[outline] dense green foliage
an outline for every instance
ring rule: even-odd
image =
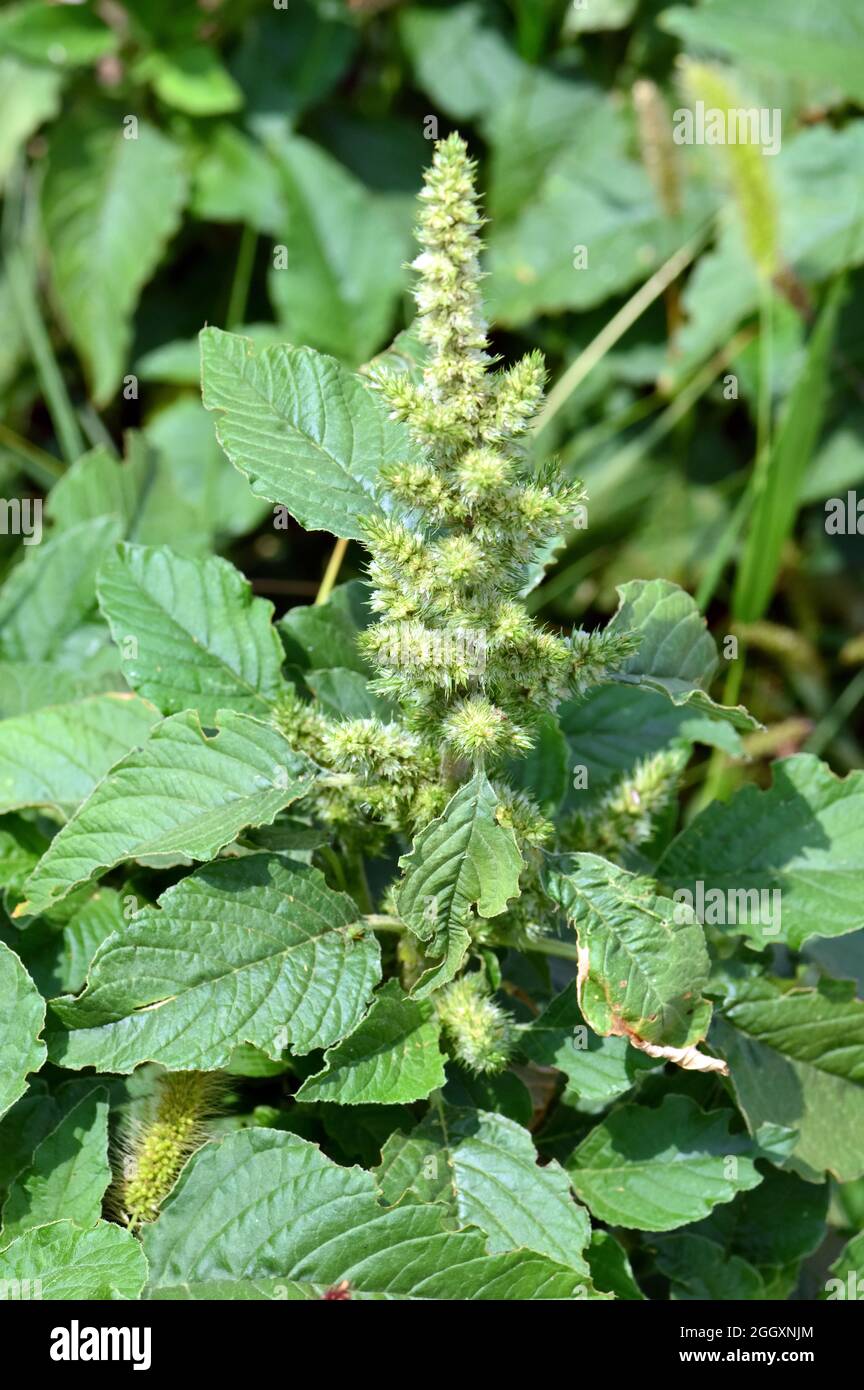
[[[860,1296],[864,1236],[864,779],[860,743],[844,723],[863,695],[857,518],[832,530],[830,501],[863,484],[861,312],[864,26],[852,0],[712,0],[669,7],[652,0],[488,0],[437,6],[385,0],[47,5],[26,0],[0,11],[0,175],[3,221],[0,465],[5,486],[0,639],[0,1296],[69,1299],[805,1299]],[[675,142],[673,110],[699,105],[783,115],[777,146]]]

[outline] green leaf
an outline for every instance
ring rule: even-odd
[[[91,64],[117,47],[117,34],[88,6],[46,5],[40,0],[25,0],[25,3],[7,6],[0,18],[0,51],[10,52],[37,63],[45,63],[59,68]]]
[[[672,705],[665,696],[640,687],[611,684],[590,689],[583,699],[565,701],[558,708],[558,718],[569,745],[572,766],[586,768],[588,786],[568,795],[567,806],[583,805],[583,798],[596,799],[623,775],[631,772],[640,760],[667,749],[675,743],[703,743],[722,748],[732,756],[743,756],[744,749],[737,731],[724,721],[709,719]]]
[[[222,711],[215,732],[206,733],[194,711],[177,714],[157,725],[141,749],[133,751],[111,770],[71,820],[60,831],[26,885],[30,901],[16,909],[17,916],[40,913],[78,886],[128,858],[184,857],[196,860],[211,860],[246,827],[272,823],[278,812],[309,790],[315,767],[304,755],[296,752],[277,730],[246,715]]]
[[[118,692],[96,695],[68,704],[42,708],[31,714],[0,721],[0,814],[23,807],[42,807],[57,810],[62,816],[70,816],[112,766],[134,747],[144,744],[159,715],[155,707],[133,695]]]
[[[434,1005],[426,1000],[419,1001],[404,995],[397,981],[391,979],[377,995],[368,1014],[351,1033],[327,1052],[324,1069],[306,1080],[297,1093],[298,1100],[331,1102],[345,1105],[407,1103],[422,1099],[445,1084],[444,1057],[439,1045],[440,1027]]]
[[[576,988],[571,984],[555,998],[535,1020],[521,1029],[519,1035],[519,1050],[537,1066],[556,1067],[568,1078],[564,1096],[569,1103],[583,1102],[587,1105],[606,1105],[632,1089],[646,1070],[656,1068],[660,1063],[631,1045],[627,1038],[613,1035],[601,1037],[586,1025],[578,1006]]]
[[[827,1300],[847,1299],[859,1301],[861,1296],[859,1291],[864,1281],[864,1230],[848,1241],[840,1255],[831,1266],[829,1272],[832,1278],[827,1281],[825,1291],[821,1296]]]
[[[39,1040],[45,1020],[45,1005],[30,977],[16,954],[0,940],[0,997],[4,1001],[0,1019],[0,1115],[4,1114],[26,1090],[26,1078],[29,1073],[40,1069],[46,1058],[46,1045]]]
[[[664,578],[647,581],[633,581],[618,587],[621,602],[607,630],[633,633],[641,639],[638,651],[622,664],[615,680],[641,685],[664,694],[675,704],[691,712],[726,719],[735,727],[747,731],[760,726],[742,706],[727,708],[716,704],[706,692],[719,664],[716,646],[707,629],[705,620],[693,598],[677,585]]]
[[[115,891],[102,885],[79,907],[74,911],[63,927],[64,955],[62,966],[61,988],[70,992],[78,992],[84,985],[89,968],[99,946],[112,932],[121,928],[132,911],[137,910],[137,898],[127,893],[123,898]]]
[[[798,1133],[788,1164],[805,1178],[818,1182],[826,1170],[842,1182],[864,1175],[864,1004],[854,999],[834,999],[816,990],[793,988],[786,993],[766,978],[739,984],[715,1021],[711,1040],[727,1060],[736,1097],[752,1135],[766,1125],[781,1125]]]
[[[97,650],[94,661],[85,664],[84,672],[47,662],[0,661],[0,716],[4,719],[28,714],[47,706],[61,705],[86,698],[91,695],[116,689],[122,679],[119,672],[110,668],[110,647]]]
[[[526,756],[510,760],[507,764],[507,778],[511,785],[524,791],[534,799],[547,816],[553,816],[560,806],[568,788],[568,745],[557,718],[553,715],[546,715],[539,721],[535,731],[537,741]]]
[[[188,43],[162,51],[151,52],[136,66],[136,78],[150,82],[157,96],[170,107],[193,116],[213,116],[237,110],[243,103],[242,92],[220,60],[216,51],[206,43]]]
[[[147,1278],[147,1263],[140,1244],[130,1231],[105,1221],[83,1231],[69,1220],[63,1220],[27,1231],[0,1252],[0,1297],[25,1299],[33,1297],[34,1280],[39,1288],[38,1298],[58,1301],[135,1299],[139,1297]]]
[[[260,145],[235,126],[225,122],[209,132],[194,171],[194,187],[191,212],[202,220],[232,223],[247,222],[259,232],[277,233],[284,220],[284,208],[279,176],[273,159]],[[196,344],[191,344],[192,364],[191,382],[196,384],[199,374],[199,356]]]
[[[698,1051],[697,1044],[705,1038],[711,1015],[711,1004],[700,995],[708,980],[709,962],[702,928],[689,911],[658,894],[651,880],[636,876],[593,854],[572,855],[573,873],[555,875],[551,890],[577,932],[579,960],[577,980],[578,1002],[586,1021],[600,1036],[619,1035],[652,1057],[670,1060],[687,1069],[704,1071],[725,1070],[721,1062]]]
[[[523,78],[525,67],[500,34],[482,23],[483,15],[479,6],[472,3],[430,10],[413,7],[403,10],[399,18],[400,35],[412,62],[417,82],[447,115],[462,118],[473,118],[492,108],[504,92]]]
[[[443,1107],[437,1111],[434,1107],[409,1136],[397,1131],[385,1144],[377,1176],[383,1200],[389,1205],[412,1200],[445,1202],[461,1227],[476,1226],[487,1234],[489,1250],[495,1252],[523,1248],[537,1251],[588,1276],[584,1251],[590,1237],[590,1222],[584,1209],[574,1202],[567,1175],[554,1161],[541,1168],[530,1132],[499,1114]],[[426,1190],[436,1173],[441,1181],[433,1195]]]
[[[390,420],[370,391],[334,359],[305,348],[275,347],[256,352],[250,340],[209,327],[201,333],[203,399],[206,407],[217,412],[217,437],[232,463],[248,476],[254,494],[284,505],[306,530],[326,530],[343,537],[362,539],[359,517],[381,514],[375,494],[380,467],[412,456],[414,449],[403,426]]]
[[[587,1256],[593,1284],[599,1291],[611,1293],[617,1299],[628,1301],[644,1301],[645,1297],[635,1279],[627,1253],[611,1234],[596,1227],[592,1232]]]
[[[795,1174],[764,1164],[765,1175],[758,1187],[738,1195],[732,1203],[719,1207],[694,1230],[694,1234],[703,1235],[741,1255],[754,1265],[776,1267],[796,1264],[819,1247],[825,1238],[829,1193],[828,1185],[804,1181]]]
[[[752,1146],[747,1137],[729,1133],[731,1111],[703,1112],[690,1098],[680,1095],[667,1095],[659,1109],[630,1104],[617,1108],[576,1147],[566,1165],[576,1191],[595,1216],[606,1223],[645,1231],[666,1231],[706,1216],[716,1204],[731,1201],[737,1192],[755,1187],[762,1179],[751,1158]]]
[[[675,6],[662,12],[662,26],[698,49],[729,57],[759,71],[772,70],[787,74],[799,81],[802,75],[821,81],[827,91],[864,103],[864,23],[856,0],[835,0],[816,11],[807,0],[761,0],[757,7],[744,0],[708,0],[696,9]]]
[[[358,638],[373,616],[368,605],[370,590],[363,581],[355,580],[335,588],[325,603],[308,605],[290,609],[277,623],[289,661],[305,670],[347,668],[368,677],[372,674],[371,668],[358,651]]]
[[[203,719],[212,721],[222,707],[265,718],[284,686],[281,671],[284,651],[272,622],[273,608],[269,601],[253,597],[251,585],[230,563],[216,556],[192,559],[177,555],[169,549],[123,546],[104,566],[97,581],[100,605],[123,656],[122,669],[128,683],[167,714],[196,708]]]
[[[317,870],[287,863],[274,855],[255,855],[224,861],[193,872],[163,894],[157,907],[145,907],[104,941],[93,960],[84,994],[53,1000],[52,1010],[72,1031],[52,1039],[52,1053],[68,1068],[96,1065],[101,1070],[128,1072],[144,1060],[155,1060],[173,1069],[215,1069],[227,1065],[236,1046],[247,1041],[277,1061],[289,1046],[296,1055],[327,1046],[359,1024],[380,975],[379,950],[375,937],[358,926],[356,907],[347,896],[330,890]]]
[[[61,83],[61,75],[48,69],[29,65],[12,56],[6,55],[0,57],[0,190],[4,185],[20,149],[41,124],[55,115],[59,106]]]
[[[764,790],[750,784],[738,790],[728,802],[715,802],[704,809],[668,847],[657,870],[660,880],[695,895],[700,882],[705,900],[704,920],[712,923],[711,891],[722,895],[722,906],[715,922],[726,931],[744,936],[756,947],[782,943],[797,951],[812,937],[837,937],[864,927],[860,889],[864,867],[864,773],[854,772],[841,780],[813,755],[801,754],[774,763],[772,786]]]
[[[36,1148],[31,1163],[13,1182],[3,1206],[1,1243],[6,1244],[32,1228],[67,1219],[84,1228],[95,1226],[101,1217],[102,1198],[111,1180],[111,1169],[108,1159],[108,1092],[98,1087],[93,1089],[70,1110]]]
[[[453,796],[442,814],[417,835],[412,852],[399,860],[405,873],[397,897],[398,913],[418,938],[429,943],[428,954],[445,959],[426,973],[414,992],[420,998],[455,976],[471,941],[467,926],[474,906],[481,917],[491,918],[505,911],[508,901],[519,893],[519,878],[523,863],[513,831],[497,821],[497,797],[485,774],[480,771]]]
[[[390,207],[311,141],[296,136],[280,144],[276,154],[288,223],[279,241],[269,275],[269,292],[288,339],[330,353],[353,366],[366,362],[387,338],[404,281],[402,266],[409,249],[406,236],[398,229]]]
[[[715,1301],[764,1300],[767,1296],[763,1278],[756,1268],[738,1255],[729,1255],[715,1242],[690,1233],[664,1237],[658,1242],[657,1267],[672,1282],[672,1296],[677,1299]]]
[[[386,1210],[380,1205],[371,1173],[333,1164],[316,1146],[283,1131],[259,1128],[228,1135],[219,1145],[207,1145],[188,1163],[159,1218],[143,1235],[150,1268],[149,1297],[181,1299],[245,1298],[319,1299],[329,1287],[346,1280],[352,1300],[492,1300],[574,1299],[588,1294],[580,1274],[531,1251],[487,1255],[481,1233],[444,1230],[441,1207],[409,1205]]]
[[[130,341],[132,316],[141,290],[159,263],[164,247],[178,227],[185,193],[182,152],[165,136],[140,118],[134,138],[128,138],[119,107],[111,120],[71,114],[54,128],[42,196],[42,213],[55,293],[71,338],[86,367],[95,402],[101,406],[110,401],[120,383]]]
[[[357,45],[358,29],[342,11],[330,9],[326,15],[318,7],[293,1],[290,5],[275,12],[272,7],[248,12],[243,21],[241,43],[232,69],[246,96],[246,117],[251,127],[259,134],[282,139],[305,111],[326,96],[345,70]]]
[[[750,528],[736,571],[732,602],[732,613],[738,622],[754,622],[762,618],[774,593],[783,550],[794,527],[804,475],[811,461],[823,424],[828,396],[832,354],[840,310],[845,291],[845,280],[838,279],[829,293],[814,328],[803,367],[788,398],[783,419],[769,453],[757,462]],[[864,32],[862,28],[862,56],[864,60]]]
[[[119,523],[113,516],[104,516],[69,529],[37,546],[24,548],[24,558],[12,571],[0,590],[0,656],[9,661],[40,662],[53,659],[69,665],[72,657],[63,654],[76,630],[96,607],[95,582],[97,571],[119,536]]]

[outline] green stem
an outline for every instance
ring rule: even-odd
[[[839,731],[864,697],[864,669],[858,672],[841,693],[831,708],[818,723],[804,744],[804,750],[814,754],[821,755],[824,749],[830,745]]]
[[[226,327],[230,330],[243,323],[245,319],[257,245],[258,230],[245,223],[241,236],[230,294],[226,318]]]
[[[19,435],[0,421],[0,442],[14,455],[23,472],[40,487],[50,488],[64,472],[63,465],[55,456],[41,449]]]
[[[541,938],[528,944],[527,951],[577,961],[577,946],[575,942],[562,941],[555,938]],[[400,934],[406,932],[406,925],[398,918],[386,915],[370,914],[364,917],[365,923],[376,931],[396,933]]]
[[[677,251],[640,287],[571,364],[550,392],[533,428],[537,435],[546,428],[574,391],[594,368],[694,259],[703,247],[713,226],[713,217],[683,246]]]
[[[344,538],[338,538],[330,557],[319,589],[314,602],[316,606],[322,604],[328,599],[337,579],[348,544],[348,540]]]
[[[7,254],[8,283],[56,433],[64,457],[71,465],[84,451],[84,441],[44,323],[40,313],[30,268],[21,250],[13,247]]]

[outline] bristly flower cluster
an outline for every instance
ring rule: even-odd
[[[578,634],[571,639],[546,631],[532,620],[520,599],[529,568],[543,548],[564,529],[586,496],[580,484],[567,481],[550,465],[539,477],[529,461],[524,438],[542,402],[545,370],[540,353],[532,352],[507,370],[493,370],[479,289],[480,216],[474,184],[474,167],[463,140],[455,134],[438,143],[422,194],[417,236],[422,250],[415,260],[419,337],[428,349],[421,381],[380,368],[370,373],[370,381],[419,445],[421,458],[386,468],[383,483],[402,513],[366,521],[374,609],[382,616],[364,635],[364,648],[379,671],[377,688],[398,698],[411,725],[439,741],[450,755],[476,764],[530,748],[535,719],[567,694],[603,679],[632,649],[622,634]]]

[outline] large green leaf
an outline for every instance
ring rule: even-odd
[[[763,1126],[781,1126],[798,1133],[789,1162],[803,1177],[818,1181],[826,1170],[843,1182],[864,1175],[864,1003],[852,998],[833,998],[814,989],[793,988],[785,992],[766,978],[739,984],[712,1028],[712,1041],[727,1059],[737,1100],[752,1133],[758,1137]]]
[[[500,825],[496,817],[497,797],[485,774],[480,771],[454,795],[443,812],[417,836],[411,853],[399,860],[405,874],[397,897],[398,911],[413,933],[428,944],[429,955],[444,959],[424,975],[415,994],[421,997],[453,977],[460,967],[470,941],[468,926],[473,906],[481,917],[490,918],[504,912],[510,899],[518,894],[522,858],[512,829]]]
[[[177,713],[156,726],[145,744],[115,766],[56,837],[25,887],[30,900],[16,910],[18,916],[41,912],[76,887],[126,859],[164,857],[210,860],[246,827],[271,824],[280,810],[305,793],[312,781],[315,767],[304,755],[297,753],[275,729],[249,716],[224,710],[217,719],[217,732],[205,732],[195,712]]]
[[[639,639],[639,649],[622,664],[615,678],[625,683],[634,683],[665,694],[674,705],[683,707],[689,712],[727,719],[738,729],[751,730],[759,726],[743,707],[728,708],[715,703],[706,692],[719,664],[716,646],[707,629],[705,620],[693,598],[677,585],[663,578],[648,581],[632,581],[619,587],[620,605],[609,625],[610,631],[633,632]]]
[[[305,138],[294,136],[278,146],[277,159],[288,224],[278,243],[286,264],[274,259],[269,278],[270,293],[288,340],[327,352],[355,366],[367,361],[387,337],[404,277],[402,266],[408,251],[407,239],[398,232],[390,209],[330,156]]]
[[[519,1050],[538,1066],[555,1067],[567,1077],[564,1099],[570,1103],[582,1102],[587,1105],[608,1104],[633,1088],[646,1070],[658,1067],[659,1062],[633,1046],[626,1037],[611,1035],[602,1037],[586,1025],[578,1005],[576,989],[571,984],[555,998],[537,1018],[519,1031]]]
[[[120,535],[120,523],[114,516],[103,516],[68,529],[37,546],[24,547],[24,558],[12,571],[0,591],[0,656],[10,661],[37,662],[56,659],[69,666],[72,658],[63,652],[76,630],[96,608],[95,580],[98,569]]]
[[[0,1297],[7,1299],[39,1298],[58,1301],[138,1299],[147,1276],[147,1263],[140,1244],[131,1232],[104,1220],[86,1231],[66,1219],[26,1231],[0,1252]],[[34,1294],[34,1280],[39,1292]]]
[[[861,886],[864,869],[864,773],[855,772],[840,780],[816,757],[802,753],[774,764],[772,785],[766,791],[751,785],[741,788],[727,803],[715,802],[694,819],[669,846],[656,872],[663,882],[694,895],[701,882],[705,921],[746,937],[758,947],[783,943],[796,950],[812,937],[836,937],[864,927]],[[707,895],[713,892],[722,895],[715,910]]]
[[[45,5],[39,0],[24,0],[21,4],[7,5],[0,19],[0,51],[14,53],[38,63],[60,67],[92,64],[115,49],[118,41],[115,31],[90,7]]]
[[[683,1300],[724,1301],[749,1300],[764,1300],[767,1296],[762,1276],[754,1266],[740,1256],[727,1254],[720,1245],[702,1236],[689,1232],[663,1238],[658,1244],[657,1268],[671,1280],[674,1299]]]
[[[731,1201],[737,1192],[755,1187],[762,1179],[752,1160],[752,1143],[746,1136],[730,1134],[731,1110],[704,1112],[686,1096],[668,1095],[660,1107],[653,1109],[633,1104],[621,1106],[594,1128],[572,1154],[566,1165],[577,1193],[598,1219],[612,1225],[651,1231],[667,1231],[706,1216],[716,1204]]]
[[[636,876],[595,855],[586,853],[572,856],[573,872],[557,874],[552,883],[553,892],[578,934],[577,998],[585,1020],[600,1036],[621,1036],[652,1057],[668,1059],[690,1070],[725,1070],[721,1061],[699,1052],[697,1044],[706,1037],[712,1005],[700,995],[708,980],[709,962],[702,927],[691,913],[658,894],[652,881]]]
[[[569,794],[567,807],[583,806],[585,798],[596,799],[621,776],[632,772],[638,762],[677,744],[703,743],[722,748],[733,756],[743,756],[743,749],[738,732],[727,722],[705,716],[671,704],[664,695],[636,686],[610,684],[591,688],[583,698],[564,701],[558,710],[559,721],[569,744],[572,764],[586,769],[587,785]]]
[[[108,1159],[108,1093],[102,1088],[94,1087],[60,1121],[35,1149],[31,1163],[20,1173],[12,1184],[3,1207],[1,1244],[5,1244],[32,1228],[67,1219],[82,1227],[95,1226],[101,1217],[102,1199],[111,1179],[111,1169]]]
[[[317,869],[288,865],[276,855],[252,855],[199,869],[162,894],[158,907],[146,907],[105,940],[94,958],[84,994],[54,1000],[52,1009],[72,1031],[52,1038],[52,1053],[67,1067],[95,1066],[102,1070],[127,1072],[149,1058],[175,1069],[215,1069],[227,1065],[236,1046],[248,1041],[276,1060],[289,1048],[299,1055],[329,1045],[359,1024],[380,975],[379,949],[373,934],[362,931],[352,900],[329,889]]]
[[[100,605],[123,656],[123,672],[130,685],[168,714],[195,708],[204,720],[212,720],[220,708],[230,708],[265,718],[284,685],[281,672],[284,651],[272,622],[273,608],[267,600],[253,597],[251,585],[232,565],[217,556],[195,559],[179,556],[169,549],[123,545],[102,569],[98,582]]]
[[[55,293],[73,341],[86,366],[96,402],[108,403],[120,383],[130,340],[130,324],[140,291],[157,266],[166,243],[178,228],[185,190],[182,152],[166,137],[137,116],[133,139],[118,107],[112,119],[72,114],[54,128],[42,196],[42,211]]]
[[[745,0],[706,0],[696,8],[673,7],[663,12],[662,25],[699,50],[723,55],[758,71],[778,71],[800,81],[802,77],[820,79],[826,90],[864,103],[864,21],[857,0],[835,0],[817,9],[807,0],[761,0],[757,7]]]
[[[489,1256],[479,1232],[453,1232],[443,1228],[444,1209],[435,1205],[382,1208],[370,1173],[335,1165],[316,1146],[283,1131],[257,1128],[229,1135],[219,1145],[207,1145],[187,1164],[159,1219],[143,1235],[150,1268],[150,1297],[181,1299],[319,1299],[332,1285],[347,1283],[348,1294],[355,1300],[495,1300],[574,1299],[589,1294],[579,1273],[530,1250]]]
[[[46,1059],[46,1046],[39,1040],[45,1019],[45,1005],[30,977],[16,954],[0,940],[0,998],[2,1002],[0,1013],[0,1116],[26,1091],[26,1078],[29,1073],[38,1070]]]
[[[574,1202],[567,1176],[554,1160],[541,1168],[531,1135],[525,1128],[499,1114],[444,1107],[432,1110],[409,1135],[397,1131],[385,1144],[377,1177],[384,1201],[391,1203],[434,1200],[446,1203],[461,1227],[475,1225],[486,1233],[490,1251],[532,1249],[588,1275],[584,1251],[590,1237],[590,1222],[584,1209]],[[427,1190],[435,1183],[434,1195]]]
[[[39,709],[32,714],[0,720],[0,814],[23,807],[49,807],[70,816],[112,766],[135,747],[145,742],[159,712],[143,699],[121,692],[96,695],[72,703]]]
[[[20,149],[42,122],[56,114],[62,81],[60,74],[48,68],[32,66],[10,55],[3,55],[0,59],[0,189],[4,185]]]
[[[359,517],[381,513],[375,494],[377,476],[382,466],[412,455],[413,447],[404,428],[390,419],[369,390],[339,363],[308,348],[272,347],[256,352],[250,340],[210,327],[201,333],[203,401],[207,408],[217,412],[217,435],[230,460],[249,478],[253,493],[285,506],[307,530],[326,530],[343,537],[362,539]]]
[[[417,1000],[403,994],[397,981],[391,980],[378,994],[368,1014],[350,1034],[327,1052],[324,1069],[306,1080],[297,1094],[300,1100],[329,1102],[341,1104],[401,1104],[423,1099],[445,1083],[444,1063],[446,1059],[439,1046],[440,1027],[434,1006],[427,1000]]]

